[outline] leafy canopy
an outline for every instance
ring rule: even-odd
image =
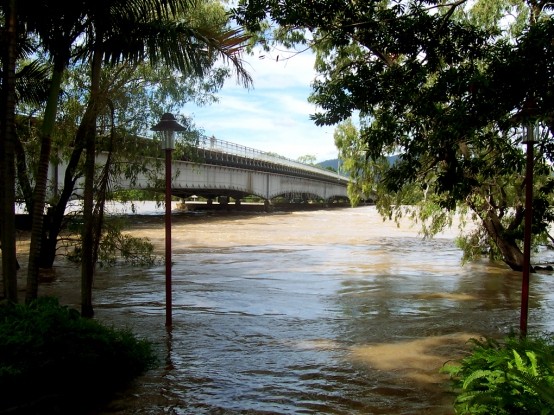
[[[413,214],[421,219],[438,219],[427,229],[435,233],[445,224],[444,214],[468,207],[481,224],[480,243],[493,247],[514,270],[522,267],[521,240],[523,232],[525,172],[524,126],[536,125],[534,234],[545,233],[551,217],[551,186],[554,59],[552,5],[545,1],[522,2],[517,0],[481,1],[375,1],[309,0],[286,3],[271,1],[241,1],[235,11],[239,20],[253,30],[263,30],[266,34],[273,24],[279,27],[278,35],[285,39],[282,33],[303,33],[317,53],[316,68],[318,72],[310,99],[320,110],[312,116],[317,125],[339,125],[357,118],[358,135],[340,148],[353,180],[350,195],[354,201],[375,196],[382,214],[388,216],[405,214],[405,204],[414,206]],[[383,156],[398,155],[395,164],[383,165]],[[435,207],[429,209],[414,205],[414,199]]]

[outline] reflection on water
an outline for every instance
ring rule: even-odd
[[[447,379],[438,372],[443,363],[462,355],[467,338],[485,335],[502,336],[519,325],[520,275],[503,267],[480,263],[460,266],[460,253],[453,244],[454,231],[432,240],[421,240],[414,229],[383,222],[372,207],[286,214],[266,214],[219,218],[175,218],[173,230],[173,330],[168,334],[164,327],[164,266],[141,270],[126,268],[100,270],[94,284],[97,319],[127,328],[156,342],[164,365],[146,374],[107,408],[106,413],[143,414],[453,414]],[[532,276],[529,325],[530,331],[552,330],[552,282],[549,274]],[[141,225],[139,234],[150,237],[163,253],[163,223]],[[73,273],[63,273],[49,288],[53,291],[76,281]]]

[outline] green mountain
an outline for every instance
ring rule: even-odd
[[[338,168],[338,159],[332,159],[330,160],[326,160],[316,164],[318,166],[325,169],[326,169],[330,167],[334,169],[336,171]]]
[[[319,163],[317,163],[317,166],[324,168],[332,167],[336,172],[338,169],[339,160],[337,159],[329,159],[331,160],[326,160]],[[387,157],[389,161],[390,164],[394,164],[398,158],[400,156],[396,155],[391,156]]]

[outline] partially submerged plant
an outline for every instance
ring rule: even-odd
[[[458,363],[447,363],[441,371],[450,374],[457,397],[454,404],[456,413],[465,414],[496,414],[500,415],[535,414],[554,414],[554,339],[549,335],[533,338],[521,338],[511,335],[502,342],[490,338],[478,340],[470,339],[473,344],[472,352]]]

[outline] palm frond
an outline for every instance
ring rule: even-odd
[[[251,36],[241,29],[229,29],[219,33],[209,33],[198,32],[207,47],[210,54],[214,52],[222,59],[232,64],[238,78],[246,86],[251,86],[252,82],[252,78],[243,66],[242,54],[247,46]]]
[[[249,36],[238,29],[219,31],[208,28],[196,29],[185,22],[167,21],[150,21],[136,24],[129,21],[119,24],[117,36],[112,36],[104,43],[105,53],[105,61],[111,64],[117,64],[123,61],[140,62],[147,59],[154,65],[163,64],[185,73],[190,73],[201,77],[206,75],[216,58],[221,58],[225,61],[231,63],[240,81],[246,86],[250,86],[252,82],[251,77],[244,67],[241,54],[246,47]]]
[[[37,60],[25,64],[16,75],[16,88],[17,100],[19,103],[30,104],[38,106],[46,101],[48,94],[49,86],[50,68]]]

